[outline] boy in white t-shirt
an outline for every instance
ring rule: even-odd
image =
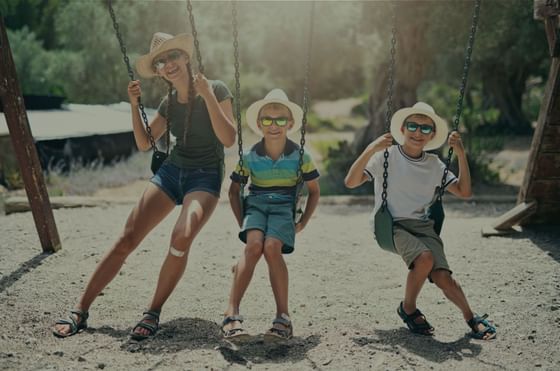
[[[396,311],[412,332],[424,335],[433,335],[434,329],[416,306],[416,301],[427,277],[438,286],[449,300],[459,308],[472,331],[472,336],[478,339],[487,340],[496,337],[496,329],[484,316],[480,317],[473,313],[460,286],[453,278],[443,250],[443,242],[434,229],[434,221],[429,218],[426,211],[436,199],[438,190],[441,186],[445,165],[436,155],[425,152],[442,146],[447,139],[457,156],[459,167],[459,177],[448,171],[444,184],[445,189],[459,197],[466,198],[472,196],[470,172],[459,132],[454,131],[448,136],[448,128],[446,122],[434,112],[433,108],[426,103],[418,102],[412,107],[403,108],[395,113],[391,120],[391,132],[381,136],[368,145],[351,167],[345,179],[345,185],[352,189],[366,182],[375,180],[375,205],[373,217],[382,203],[384,156],[384,150],[388,148],[388,178],[387,207],[393,218],[393,239],[396,251],[403,259],[409,268],[404,298]],[[399,144],[393,146],[393,139]]]

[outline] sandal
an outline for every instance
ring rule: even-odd
[[[61,319],[55,322],[55,325],[70,325],[70,332],[66,333],[63,333],[54,329],[52,331],[54,336],[62,338],[68,337],[74,335],[87,328],[87,321],[89,314],[87,311],[77,310],[71,310],[70,313],[69,320]]]
[[[264,340],[267,341],[274,342],[290,340],[293,336],[293,329],[291,321],[287,314],[282,313],[280,317],[275,318],[273,321],[273,326],[264,334]],[[279,329],[281,328],[274,327],[277,323],[285,327],[284,329]]]
[[[250,336],[243,327],[231,328],[227,330],[223,328],[229,324],[233,322],[238,322],[242,324],[244,320],[243,316],[239,315],[230,315],[232,316],[227,316],[223,319],[222,324],[222,328],[223,338],[226,340],[231,340],[240,341],[248,339]]]
[[[143,317],[136,325],[132,330],[129,337],[133,340],[141,341],[155,336],[159,328],[159,321],[160,311],[149,310],[144,312],[143,313]],[[148,330],[149,334],[141,334],[134,331],[139,328],[142,328]]]
[[[469,336],[479,340],[490,340],[496,338],[496,327],[492,325],[491,321],[487,320],[488,315],[484,314],[483,316],[479,316],[475,314],[473,318],[468,321],[467,322],[472,331]],[[478,328],[481,323],[485,327],[481,330]]]
[[[434,329],[429,323],[421,311],[417,309],[411,314],[406,313],[403,306],[403,302],[402,301],[397,309],[397,312],[400,317],[407,326],[411,332],[427,336],[433,336]],[[416,319],[421,317],[425,321],[417,324]]]

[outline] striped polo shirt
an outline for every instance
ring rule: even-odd
[[[297,179],[297,172],[299,164],[299,146],[291,140],[287,140],[283,154],[275,161],[265,154],[264,139],[257,143],[247,152],[243,153],[243,176],[241,176],[241,169],[238,163],[230,178],[234,182],[247,184],[249,177],[250,181],[249,191],[253,194],[270,193],[270,192],[293,195],[295,194]],[[302,168],[303,178],[304,181],[310,181],[319,177],[319,173],[309,153],[304,151]]]

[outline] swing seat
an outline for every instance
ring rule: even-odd
[[[442,228],[445,216],[441,198],[439,198],[428,208],[427,213],[428,217],[434,221],[434,229],[437,234],[440,235]]]
[[[393,253],[397,253],[394,245],[393,234],[393,219],[391,214],[386,206],[384,208],[383,206],[375,213],[374,226],[374,232],[376,240],[378,244],[381,248],[385,250]]]

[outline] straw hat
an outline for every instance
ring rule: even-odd
[[[140,75],[145,78],[150,78],[158,75],[153,68],[153,61],[156,56],[167,51],[177,49],[185,52],[191,60],[193,49],[193,36],[186,34],[179,34],[175,36],[166,33],[156,32],[153,36],[151,41],[149,53],[141,56],[136,63],[136,69]]]
[[[418,102],[411,107],[407,107],[399,110],[392,115],[390,131],[396,142],[402,145],[404,142],[404,136],[401,130],[403,124],[406,118],[412,115],[419,114],[427,116],[432,119],[435,125],[435,136],[428,142],[424,148],[425,151],[436,149],[442,146],[446,142],[449,130],[446,122],[439,116],[435,112],[431,106],[423,102]]]
[[[251,130],[260,136],[264,135],[257,125],[258,115],[262,107],[271,103],[276,103],[284,105],[291,111],[294,123],[292,127],[287,134],[289,135],[296,132],[302,124],[303,112],[300,106],[290,101],[284,91],[280,89],[273,89],[262,99],[251,104],[247,110],[246,115],[247,123]]]

